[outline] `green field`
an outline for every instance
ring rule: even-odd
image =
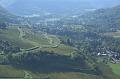
[[[82,73],[78,72],[56,72],[42,73],[28,71],[26,70],[18,69],[8,65],[0,65],[0,79],[23,79],[27,76],[25,75],[30,75],[31,78],[27,78],[30,79],[103,79],[98,77],[100,76],[98,76],[87,74]]]
[[[43,48],[46,47],[56,47],[60,44],[60,40],[58,39],[59,38],[54,35],[49,35],[46,33],[38,32],[34,32],[36,31],[26,28],[19,28],[20,33],[21,37],[21,39],[26,41],[37,47]]]
[[[25,49],[33,47],[33,45],[29,43],[27,43],[27,42],[22,40],[19,38],[19,34],[20,34],[17,28],[18,27],[10,27],[4,30],[0,30],[0,39],[3,40],[8,41],[13,45],[19,47],[23,49]]]
[[[41,47],[39,48],[44,47],[54,47],[58,46],[59,42],[60,43],[59,39],[55,36],[51,35],[47,35],[45,36],[44,34],[36,33],[33,32],[27,28],[23,29],[25,28],[19,29],[19,27],[15,26],[10,26],[12,27],[7,27],[9,28],[2,30],[4,29],[0,30],[0,39],[3,40],[8,41],[13,45],[21,48],[22,49],[29,49],[37,47]]]
[[[111,63],[109,64],[113,71],[113,72],[119,76],[120,76],[120,64],[113,64]]]
[[[53,47],[54,48],[59,46],[60,44],[60,40],[57,36],[53,35],[48,35],[48,37],[47,37],[49,41],[50,47]]]
[[[43,38],[45,37],[39,34],[38,36],[38,34],[34,34],[26,33],[24,39],[28,40],[29,41],[34,45],[40,46],[41,45],[49,45],[49,40],[47,38]]]
[[[73,47],[62,44],[61,43],[58,47],[52,48],[43,48],[40,50],[52,52],[59,54],[65,55],[69,55],[74,52],[76,52],[75,48],[73,48]]]
[[[19,77],[24,77],[24,75],[23,71],[12,67],[13,66],[4,65],[0,65],[0,77],[16,77],[21,78]]]

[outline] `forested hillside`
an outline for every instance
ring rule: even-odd
[[[106,31],[111,32],[113,32],[119,29],[120,29],[119,25],[120,27],[120,14],[119,16],[120,12],[120,6],[116,6],[116,7],[104,9],[101,9],[91,12],[79,17],[81,19],[79,19],[82,24],[88,25],[88,28],[91,28],[91,31],[93,28],[93,31],[102,32],[108,32]]]

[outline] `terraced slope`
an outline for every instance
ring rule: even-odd
[[[5,40],[10,42],[10,43],[14,45],[23,48],[21,49],[26,49],[34,47],[38,46],[36,47],[52,47],[53,45],[53,47],[57,46],[60,42],[58,38],[55,36],[51,36],[43,34],[39,34],[35,33],[37,34],[31,32],[23,31],[27,29],[25,29],[23,30],[14,26],[15,27],[7,27],[9,28],[2,30],[4,29],[0,30],[0,36],[1,40]]]

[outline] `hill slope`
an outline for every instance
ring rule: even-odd
[[[119,29],[120,29],[119,25],[120,27],[120,14],[119,16],[120,12],[120,6],[116,6],[116,7],[104,9],[99,9],[95,11],[89,12],[83,15],[76,18],[72,18],[75,23],[80,24],[86,25],[89,27],[85,27],[88,29],[92,31],[99,32],[111,32],[112,31],[113,32]]]
[[[17,16],[14,15],[8,12],[7,10],[0,6],[0,22],[15,23],[20,23]]]

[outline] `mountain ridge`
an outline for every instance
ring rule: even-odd
[[[107,7],[112,7],[119,4],[120,2],[119,0],[113,0],[115,1],[110,0],[106,0],[102,1],[98,0],[73,0],[75,1],[71,0],[58,0],[60,1],[52,0],[2,0],[1,2],[1,6],[2,4],[5,8],[6,6],[6,9],[13,13],[20,15],[26,15],[44,12],[57,13],[64,13],[75,12],[76,10],[80,10],[78,11],[85,9],[96,9],[104,7],[104,8]]]

